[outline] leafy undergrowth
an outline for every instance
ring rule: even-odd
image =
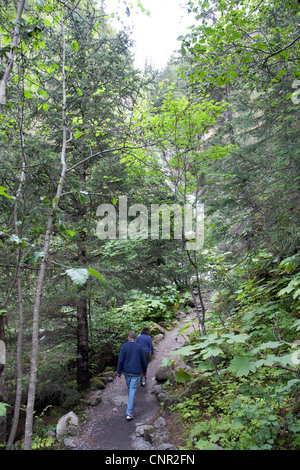
[[[294,414],[290,404],[290,392],[293,384],[289,383],[285,388],[276,383],[280,375],[269,377],[267,371],[262,371],[261,375],[249,383],[248,379],[233,380],[230,376],[220,382],[216,379],[210,378],[208,386],[200,388],[198,393],[187,396],[183,393],[180,403],[170,406],[169,410],[173,416],[172,420],[174,428],[173,438],[182,449],[210,450],[220,447],[226,450],[272,450],[279,449],[300,450],[300,419]],[[182,432],[179,439],[178,432],[179,428]],[[177,394],[173,386],[172,394]]]
[[[175,380],[185,384],[185,390],[177,389],[176,383],[165,385],[166,392],[174,396],[180,394],[181,398],[168,407],[171,412],[181,416],[181,429],[184,429],[185,443],[181,448],[188,449],[215,449],[219,447],[229,450],[300,450],[300,376],[299,359],[300,351],[298,338],[300,329],[299,310],[299,280],[298,259],[291,257],[284,260],[279,264],[266,253],[262,253],[247,266],[247,275],[242,270],[238,287],[231,297],[233,308],[228,308],[230,296],[219,291],[214,297],[209,318],[206,323],[207,335],[196,332],[189,336],[189,342],[177,351],[192,368],[188,371],[179,370],[175,374]]]

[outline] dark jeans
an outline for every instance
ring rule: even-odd
[[[148,365],[150,358],[150,353],[144,351],[145,358],[146,360],[147,367],[148,369]],[[141,376],[141,380],[144,375],[147,375],[142,372]]]
[[[147,366],[148,368],[148,364],[150,359],[150,353],[146,352],[144,352],[145,357]]]

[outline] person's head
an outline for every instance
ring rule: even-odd
[[[150,335],[150,328],[148,327],[144,327],[141,332],[141,334],[145,334]]]
[[[134,340],[135,338],[135,333],[131,331],[128,333],[128,340]]]

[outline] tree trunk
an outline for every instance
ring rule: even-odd
[[[64,27],[64,19],[62,10],[61,15],[61,26],[63,50],[62,63],[62,78],[63,101],[62,106],[63,138],[61,154],[61,173],[55,198],[53,200],[52,210],[49,216],[44,242],[43,257],[40,265],[39,272],[33,316],[32,341],[30,378],[29,382],[27,406],[26,413],[24,450],[30,450],[31,446],[33,429],[33,415],[34,411],[35,395],[37,372],[37,366],[39,331],[39,322],[40,304],[42,293],[47,257],[49,252],[53,223],[56,210],[61,196],[67,168],[65,160],[67,139],[66,101],[66,83],[65,60],[65,53],[66,49]]]
[[[5,364],[0,362],[0,402],[6,402],[5,381]],[[6,416],[2,416],[4,417],[0,417],[0,443],[5,442],[6,440]],[[1,340],[5,346],[5,317],[4,315],[0,315],[0,342]],[[4,358],[3,361],[4,362]]]
[[[88,338],[88,311],[86,293],[86,288],[85,286],[80,289],[80,296],[77,309],[77,384],[79,390],[86,390],[90,387],[89,366],[89,362],[88,353],[89,349]]]
[[[6,450],[10,450],[14,441],[16,434],[19,421],[20,409],[22,401],[22,392],[23,364],[22,360],[23,340],[24,321],[23,310],[23,299],[21,279],[21,269],[20,264],[22,253],[22,247],[20,246],[18,250],[17,258],[16,262],[17,266],[17,270],[16,274],[17,280],[18,300],[19,320],[19,325],[17,345],[16,368],[17,368],[16,387],[16,391],[13,420],[8,441],[7,442]],[[22,189],[25,183],[26,175],[26,163],[23,127],[22,113],[19,108],[19,125],[21,148],[23,161],[19,187],[16,195],[14,207],[14,215],[15,235],[22,237],[23,235],[23,220],[19,234],[18,219],[18,205]],[[25,207],[25,195],[24,198],[23,217],[24,219]]]
[[[6,101],[6,87],[10,74],[12,70],[14,61],[16,48],[18,43],[19,37],[20,24],[25,3],[25,0],[20,0],[18,6],[16,21],[14,32],[14,34],[11,45],[10,52],[9,60],[2,79],[0,83],[0,114],[4,113],[3,112],[2,107]]]
[[[197,291],[199,299],[201,310],[199,309],[199,305],[196,298],[191,281],[189,274],[188,275],[188,283],[193,300],[195,305],[196,313],[203,335],[205,336],[206,334],[205,317],[206,311],[202,296],[201,288],[200,286],[198,269],[196,260],[193,261],[190,254],[188,250],[186,250],[187,255],[190,262],[194,268],[195,272],[196,279],[197,285]],[[186,263],[186,267],[187,266],[187,262],[185,259]]]
[[[90,387],[89,366],[89,359],[88,355],[89,349],[88,324],[88,300],[86,290],[86,286],[82,286],[79,290],[79,298],[77,310],[77,385],[79,390],[86,390]],[[80,266],[86,266],[86,233],[85,229],[81,229],[79,235],[79,254],[78,258]],[[80,175],[80,185],[82,190],[85,190],[86,178],[85,164],[83,164],[83,169]],[[79,221],[83,220],[86,213],[86,204],[84,203],[80,203],[79,214]]]
[[[22,380],[23,374],[22,369],[22,360],[23,338],[24,323],[23,316],[23,302],[22,295],[21,278],[20,259],[18,259],[17,272],[18,303],[19,311],[19,326],[17,346],[17,356],[16,360],[17,362],[16,393],[14,407],[13,423],[10,432],[9,438],[7,442],[6,450],[11,450],[11,448],[15,438],[19,421],[20,410],[22,399]]]

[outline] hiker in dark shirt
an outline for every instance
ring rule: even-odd
[[[150,358],[150,354],[154,354],[154,350],[152,340],[150,334],[151,332],[149,327],[144,327],[140,334],[137,336],[136,343],[140,345],[142,348],[144,352],[147,365],[147,368]],[[141,381],[141,385],[146,385],[146,377],[144,374]]]
[[[128,341],[122,345],[119,356],[117,368],[117,376],[120,378],[123,371],[127,386],[128,397],[126,413],[126,419],[129,420],[133,419],[133,411],[135,399],[135,395],[141,373],[146,375],[147,365],[143,351],[140,345],[135,342],[135,336],[134,332],[128,332]]]

